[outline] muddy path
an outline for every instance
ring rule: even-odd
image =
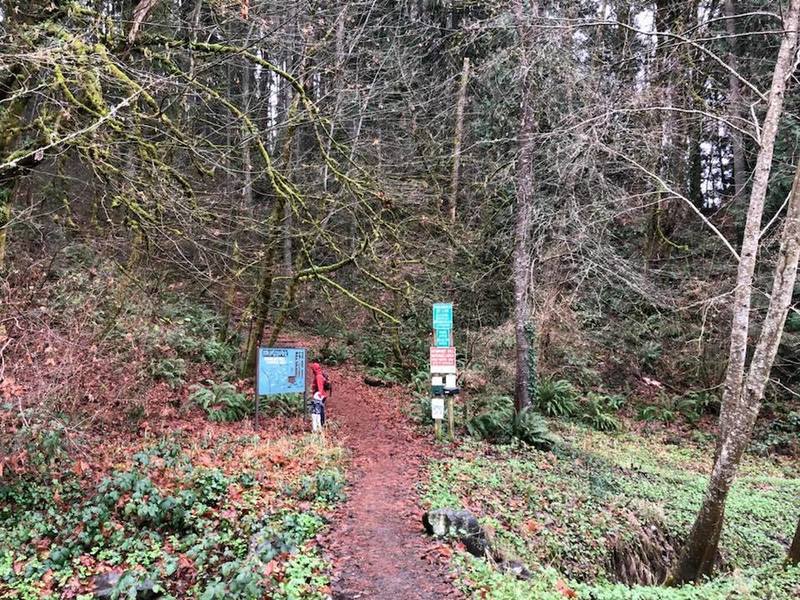
[[[422,510],[419,503],[419,486],[424,476],[424,463],[435,451],[430,441],[415,434],[406,417],[399,412],[397,394],[405,393],[402,388],[382,389],[365,386],[359,372],[346,365],[329,369],[334,388],[328,404],[329,422],[326,435],[333,436],[351,451],[352,460],[347,501],[339,509],[332,527],[323,541],[327,553],[334,566],[332,585],[334,600],[372,598],[389,600],[459,598],[451,582],[439,545],[425,536],[421,523]]]

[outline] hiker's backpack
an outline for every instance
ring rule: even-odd
[[[323,391],[328,393],[330,394],[332,390],[332,385],[329,378],[327,374],[324,370],[322,370],[323,382]]]

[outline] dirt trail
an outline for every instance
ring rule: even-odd
[[[352,451],[353,461],[347,501],[340,509],[333,527],[323,542],[334,565],[333,600],[362,598],[394,600],[460,598],[449,581],[446,567],[435,543],[426,537],[422,529],[417,487],[423,475],[423,461],[434,451],[429,442],[415,434],[398,408],[397,394],[404,393],[402,388],[388,389],[371,388],[362,383],[360,374],[348,366],[329,369],[334,387],[328,410],[330,422],[327,435],[335,436]]]

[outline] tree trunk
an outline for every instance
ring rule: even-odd
[[[718,456],[722,441],[727,437],[730,415],[737,413],[744,374],[749,328],[752,285],[758,250],[761,223],[779,121],[783,108],[787,80],[793,69],[793,58],[797,40],[798,16],[800,12],[800,0],[792,0],[785,17],[784,26],[785,33],[780,48],[774,71],[768,102],[767,110],[761,129],[760,149],[757,158],[740,255],[734,297],[729,356],[725,379],[719,425],[720,430],[717,451]]]
[[[726,432],[718,447],[717,456],[703,503],[673,574],[673,584],[693,581],[712,572],[724,518],[725,502],[742,456],[748,445],[760,409],[765,387],[779,346],[792,297],[800,254],[800,163],[798,163],[777,259],[770,302],[745,381],[742,387],[736,390],[736,398],[726,395],[722,401],[732,403],[733,409],[728,408]]]
[[[796,528],[792,543],[789,550],[787,557],[787,562],[792,565],[796,565],[800,564],[800,520],[798,520],[797,528]]]
[[[11,199],[14,187],[13,180],[9,181],[4,181],[0,180],[0,272],[2,272],[5,266],[5,260],[8,236],[7,232],[11,214]]]
[[[530,374],[528,325],[531,319],[529,298],[531,257],[530,238],[534,213],[533,136],[536,130],[531,73],[532,65],[531,47],[533,43],[533,30],[532,19],[539,15],[537,2],[531,2],[531,15],[526,15],[523,0],[515,0],[513,5],[520,48],[521,121],[519,127],[518,154],[516,168],[516,194],[514,240],[512,275],[514,279],[514,295],[515,309],[514,314],[516,346],[515,406],[517,413],[530,405],[531,400],[529,390]]]
[[[28,102],[27,96],[20,93],[20,83],[18,79],[21,75],[18,65],[8,69],[9,73],[0,82],[0,101],[6,106],[6,110],[0,113],[0,162],[3,164],[16,147],[20,129]],[[0,271],[4,270],[8,241],[8,230],[11,219],[11,204],[17,182],[22,171],[21,165],[33,165],[41,159],[34,156],[21,161],[20,165],[11,167],[0,171]]]
[[[734,0],[726,0],[725,6],[726,24],[726,32],[730,37],[729,41],[728,65],[732,71],[729,75],[729,111],[732,122],[738,126],[742,113],[742,105],[741,84],[734,72],[738,73],[739,65],[736,44],[736,25],[734,17],[737,13]],[[733,157],[733,173],[734,185],[733,202],[737,201],[743,193],[746,180],[746,169],[744,156],[743,135],[736,129],[732,129],[730,133]]]
[[[347,3],[343,3],[340,8],[337,18],[335,40],[335,70],[333,80],[333,87],[335,92],[331,123],[327,147],[327,153],[330,157],[333,146],[334,134],[344,97],[343,74],[344,74],[345,56],[346,27],[348,6]],[[326,159],[323,166],[323,190],[328,193],[329,167],[329,163]]]
[[[253,314],[244,357],[240,370],[242,377],[249,377],[254,374],[256,357],[266,324],[272,297],[272,289],[275,276],[275,256],[280,237],[280,223],[283,213],[285,200],[279,197],[274,206],[268,222],[269,234],[259,280],[259,285],[253,307]]]
[[[469,78],[470,61],[468,57],[464,57],[460,84],[457,103],[455,131],[454,136],[453,165],[450,197],[448,209],[450,222],[455,224],[456,218],[456,213],[459,185],[461,158],[464,114],[466,99],[467,86]]]

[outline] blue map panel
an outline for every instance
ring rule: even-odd
[[[260,347],[258,355],[257,388],[256,393],[260,396],[293,393],[304,393],[306,388],[305,380],[306,372],[306,350],[295,348],[272,348]]]

